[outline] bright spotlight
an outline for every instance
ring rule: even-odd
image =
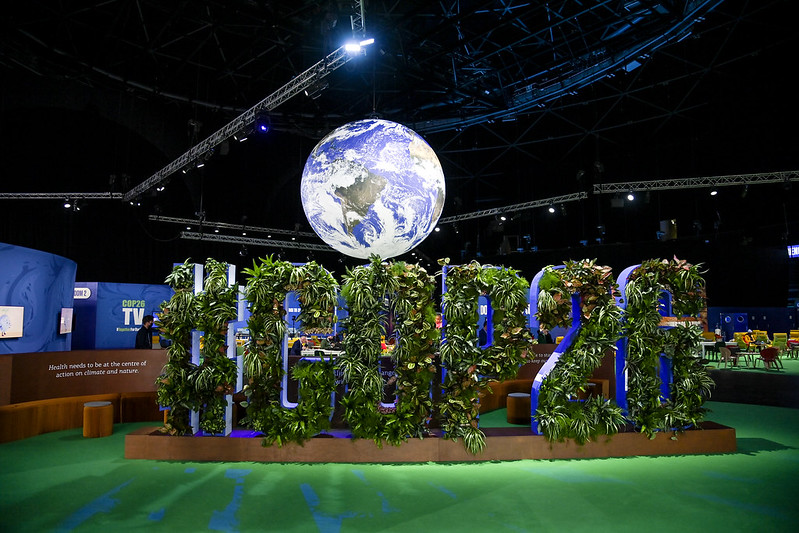
[[[374,43],[374,38],[368,38],[363,40],[358,44],[361,46],[361,47],[370,45]]]
[[[357,53],[361,51],[361,46],[359,43],[355,43],[349,42],[351,43],[346,43],[344,47],[346,52],[351,53]]]
[[[633,201],[635,200],[635,196],[633,192],[631,190],[627,195],[627,200],[629,201]]]
[[[712,196],[716,196],[718,193],[719,192],[715,189],[714,189],[710,191],[710,195]]]
[[[555,213],[555,207],[552,205],[551,204],[548,208],[549,213]]]

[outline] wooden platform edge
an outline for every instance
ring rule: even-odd
[[[293,443],[282,446],[263,447],[261,438],[169,436],[153,434],[157,427],[144,427],[125,436],[125,458],[174,461],[268,462],[400,463],[445,462],[506,461],[529,459],[562,459],[733,453],[737,450],[735,429],[706,421],[702,430],[690,430],[680,434],[662,433],[651,439],[639,433],[622,433],[587,443],[581,446],[572,441],[550,443],[543,437],[530,434],[489,434],[486,438],[486,446],[482,453],[474,456],[465,450],[462,443],[439,438],[413,439],[397,447],[389,445],[379,447],[372,441],[343,438],[315,438],[301,446]]]

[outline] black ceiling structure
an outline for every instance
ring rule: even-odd
[[[329,131],[352,120],[377,117],[402,123],[423,136],[440,157],[448,185],[441,227],[414,251],[425,265],[442,256],[514,266],[530,277],[542,266],[572,258],[596,257],[617,269],[650,257],[678,255],[707,265],[712,298],[737,283],[764,285],[757,275],[765,261],[774,272],[764,301],[784,303],[791,265],[777,250],[799,239],[796,184],[791,181],[723,187],[715,197],[703,188],[637,190],[635,199],[593,192],[602,184],[779,172],[799,170],[797,117],[791,73],[798,44],[789,0],[603,1],[320,1],[198,0],[194,1],[114,0],[75,3],[30,0],[6,7],[0,39],[0,70],[4,79],[0,115],[0,157],[4,164],[0,190],[0,241],[62,254],[79,262],[78,279],[158,283],[174,262],[211,257],[247,267],[255,257],[274,253],[293,261],[317,260],[338,273],[360,261],[326,251],[305,220],[298,193],[303,165],[314,145]],[[353,34],[353,19],[358,34],[376,41],[256,118],[268,121],[269,132],[238,131],[185,167],[138,192],[136,188],[197,145],[339,49]],[[663,221],[675,220],[678,239],[658,240]],[[275,245],[264,246],[270,228],[283,232]],[[68,210],[60,194],[73,193]],[[501,219],[502,206],[518,206]]]

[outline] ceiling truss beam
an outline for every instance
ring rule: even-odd
[[[681,178],[641,181],[620,182],[594,185],[593,190],[594,194],[609,194],[636,191],[674,190],[679,189],[716,187],[742,185],[752,185],[774,183],[782,183],[799,181],[799,171],[783,171],[779,172],[719,176],[705,177]]]

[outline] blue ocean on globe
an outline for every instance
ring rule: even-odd
[[[301,199],[305,214],[311,226],[323,241],[341,253],[358,258],[368,258],[372,253],[384,258],[399,256],[417,246],[434,230],[442,211],[445,197],[445,181],[441,165],[433,149],[415,132],[401,124],[379,119],[367,119],[346,124],[332,131],[319,142],[307,159],[301,181]]]

